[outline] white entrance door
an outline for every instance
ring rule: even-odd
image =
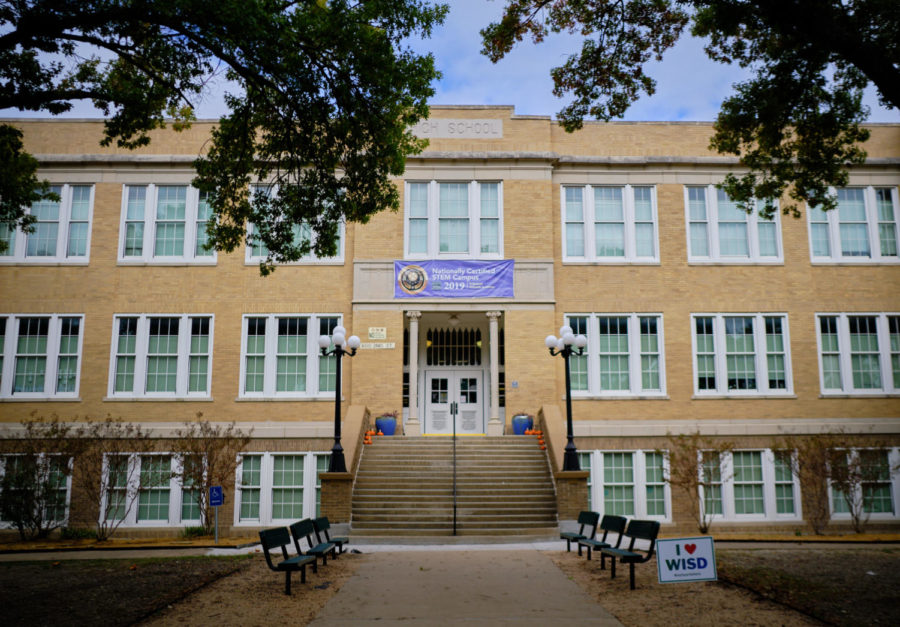
[[[428,434],[436,434],[453,435],[454,428],[453,404],[456,404],[455,426],[457,434],[485,434],[484,420],[483,370],[437,370],[425,372],[425,419],[424,432]]]

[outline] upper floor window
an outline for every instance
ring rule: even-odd
[[[434,258],[443,257],[466,258],[503,258],[503,246],[502,185],[498,182],[408,182],[406,186],[406,196],[405,249],[407,258]]]
[[[787,316],[782,314],[710,315],[696,313],[692,317],[694,352],[695,394],[703,395],[789,394],[792,390]]]
[[[210,397],[210,391],[213,327],[213,318],[209,315],[119,315],[114,317],[109,393],[111,397]]]
[[[6,242],[8,248],[0,254],[0,262],[26,263],[88,263],[93,199],[93,185],[52,185],[50,190],[61,198],[58,202],[44,199],[33,204],[28,212],[36,218],[33,232],[26,233],[19,229],[12,229],[6,224],[0,223],[0,240]]]
[[[652,186],[562,186],[562,203],[564,261],[641,262],[655,262],[659,260],[655,190]]]
[[[745,212],[721,190],[712,185],[704,186],[685,186],[686,219],[688,227],[689,262],[747,263],[781,263],[783,259],[780,228],[780,218],[777,213],[770,219],[763,218],[756,212],[749,214]]]
[[[823,394],[900,394],[900,314],[818,314],[817,327],[819,345],[821,388]]]
[[[215,251],[206,249],[207,239],[206,224],[211,218],[211,209],[207,199],[207,194],[186,185],[151,185],[125,185],[124,189],[120,230],[119,261],[143,263],[180,263],[213,264],[217,261]]]
[[[240,395],[247,398],[286,397],[313,397],[327,394],[332,395],[335,390],[336,368],[334,356],[322,357],[319,352],[318,339],[321,335],[332,335],[333,329],[340,324],[341,317],[337,315],[245,315],[243,322],[243,330]]]
[[[809,207],[810,247],[813,262],[868,262],[895,263],[900,262],[898,255],[898,218],[900,211],[896,187],[854,187],[837,189],[836,194],[838,205],[834,211],[825,212],[817,207]]]
[[[626,396],[662,396],[665,392],[662,326],[662,316],[657,314],[571,314],[566,316],[566,323],[572,327],[574,335],[583,334],[589,339],[584,355],[570,357],[571,390],[577,395]]]
[[[79,393],[83,315],[27,315],[0,316],[0,397],[11,398],[76,398]]]
[[[343,222],[339,225],[338,232],[337,251],[334,257],[318,257],[312,250],[316,241],[316,234],[309,225],[304,223],[292,225],[293,239],[293,245],[298,246],[308,242],[311,250],[299,259],[291,262],[286,262],[286,265],[295,264],[328,264],[343,263],[344,253],[344,232],[345,228]],[[269,249],[259,236],[259,230],[253,223],[249,223],[247,230],[247,244],[245,250],[245,262],[249,264],[257,264],[266,260],[269,255]],[[251,198],[258,193],[262,193],[269,197],[276,194],[278,190],[278,185],[267,186],[254,184],[251,188]]]

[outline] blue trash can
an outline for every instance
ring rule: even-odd
[[[513,435],[524,435],[525,431],[533,428],[533,417],[526,415],[515,415],[512,419]]]

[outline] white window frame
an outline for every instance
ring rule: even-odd
[[[404,202],[404,259],[482,259],[486,260],[503,259],[504,251],[504,211],[503,182],[499,180],[470,180],[454,179],[428,180],[410,179],[405,181]],[[465,253],[440,253],[440,184],[467,184],[468,222],[468,235],[469,251]],[[409,253],[410,186],[415,184],[427,184],[427,249],[425,253]],[[481,187],[485,184],[497,184],[498,218],[498,252],[481,253]]]
[[[90,260],[91,239],[95,188],[93,183],[53,183],[50,188],[59,188],[58,192],[60,196],[58,225],[56,241],[56,254],[46,256],[27,256],[27,243],[32,234],[26,233],[18,228],[13,232],[11,248],[0,255],[0,264],[69,265],[87,265]],[[76,222],[87,222],[87,236],[84,255],[70,255],[68,249],[71,224]],[[74,187],[89,187],[88,220],[72,220],[73,191]],[[31,214],[31,207],[25,212]]]
[[[57,523],[62,527],[66,526],[69,521],[72,491],[72,478],[73,458],[68,456],[67,463],[68,467],[66,477],[66,492],[63,518],[52,522]],[[22,453],[2,453],[0,456],[0,481],[5,476],[7,459],[11,457],[21,457]],[[50,468],[44,464],[47,457],[55,457],[62,458],[63,454],[41,453],[39,455],[40,460],[39,464],[45,471]],[[11,529],[15,528],[14,524],[10,521],[0,519],[0,529]]]
[[[235,499],[233,524],[237,527],[256,527],[277,524],[285,525],[294,523],[301,518],[317,518],[317,496],[319,492],[318,481],[317,456],[330,456],[330,452],[322,451],[280,451],[278,452],[245,452],[240,455],[241,462],[237,465],[235,477]],[[272,518],[272,509],[274,482],[274,459],[279,456],[303,456],[303,515],[299,518]],[[259,502],[259,518],[241,519],[242,499],[241,478],[243,457],[261,457],[260,469]]]
[[[790,345],[790,337],[788,316],[786,312],[745,312],[713,313],[692,313],[690,318],[693,373],[693,386],[695,398],[749,397],[756,398],[793,396],[792,367]],[[756,390],[728,390],[725,319],[749,317],[754,319],[754,362],[757,384]],[[713,318],[714,336],[716,390],[701,390],[698,385],[698,360],[696,322],[697,318]],[[765,321],[766,317],[778,317],[782,319],[782,330],[784,349],[785,389],[769,389],[768,381],[767,351]]]
[[[661,522],[672,522],[672,502],[670,485],[666,482],[662,483],[664,491],[665,509],[665,516],[647,514],[647,505],[646,456],[658,452],[653,450],[605,450],[582,450],[578,453],[590,456],[590,467],[581,469],[590,471],[588,479],[589,496],[593,511],[605,513],[605,504],[603,490],[605,484],[603,456],[607,454],[632,454],[634,483],[632,483],[634,494],[634,518],[657,520]],[[662,459],[664,476],[668,476],[669,470],[669,463],[668,456],[664,454]]]
[[[588,344],[584,351],[588,361],[588,390],[572,390],[572,398],[629,398],[633,399],[650,398],[666,398],[665,338],[664,333],[663,314],[650,312],[632,313],[620,313],[568,313],[564,315],[565,324],[570,324],[570,318],[579,317],[587,317],[588,331]],[[609,317],[628,318],[629,390],[600,390],[599,319]],[[657,319],[657,325],[660,390],[643,390],[641,386],[642,378],[641,363],[640,318],[653,317]]]
[[[815,323],[821,396],[900,396],[900,388],[893,386],[893,372],[891,360],[889,317],[900,317],[899,312],[816,312]],[[879,363],[882,384],[882,388],[865,388],[857,389],[853,388],[852,362],[850,346],[849,317],[875,317],[879,352]],[[838,348],[840,367],[841,389],[825,388],[825,379],[821,325],[821,318],[836,317],[838,326]]]
[[[563,263],[570,264],[647,264],[656,265],[660,263],[659,240],[659,225],[657,203],[657,190],[655,185],[579,185],[563,184],[560,189],[561,207],[561,223]],[[595,188],[622,188],[624,232],[624,256],[598,256],[596,252],[596,229]],[[653,233],[652,240],[654,251],[653,256],[637,256],[636,251],[636,228],[634,190],[637,187],[650,189]],[[581,223],[583,228],[584,242],[584,255],[571,255],[568,250],[566,234],[568,222],[566,212],[566,190],[570,188],[578,188],[582,190],[583,219]]]
[[[764,513],[739,514],[735,513],[735,496],[734,463],[732,451],[720,453],[721,475],[722,514],[705,514],[707,518],[713,522],[719,521],[726,522],[800,522],[803,518],[799,477],[792,472],[793,499],[795,510],[793,514],[777,514],[775,460],[775,454],[771,449],[749,448],[740,448],[733,452],[757,452],[761,454]],[[701,499],[700,508],[704,507],[705,499]]]
[[[5,333],[0,370],[0,398],[7,400],[78,400],[81,380],[80,374],[83,361],[84,314],[1,314],[0,318],[5,318]],[[14,392],[15,367],[20,319],[44,318],[49,320],[48,325],[46,364],[44,375],[44,390],[40,392]],[[70,392],[60,392],[56,391],[60,353],[62,322],[63,318],[77,318],[79,322],[79,332],[77,346],[77,351],[74,355],[77,359],[74,390]],[[73,356],[73,353],[64,353],[63,356]]]
[[[760,256],[759,223],[767,220],[760,217],[757,210],[747,215],[748,253],[747,257],[722,255],[720,250],[717,185],[684,185],[685,229],[688,260],[689,264],[736,265],[784,265],[784,252],[780,213],[776,202],[776,210],[770,222],[775,224],[777,256]],[[704,256],[693,253],[691,238],[691,222],[689,191],[692,187],[705,189],[707,240],[709,254]]]
[[[897,239],[897,246],[900,247],[900,202],[897,185],[851,186],[842,189],[863,189],[866,214],[867,231],[871,255],[866,257],[860,256],[843,256],[841,250],[839,208],[824,213],[827,220],[830,256],[816,256],[814,252],[813,229],[813,207],[807,205],[808,244],[811,264],[900,264],[900,256],[883,256],[881,252],[879,229],[879,218],[876,197],[876,189],[887,189],[891,191],[894,219],[895,235]],[[829,188],[829,194],[837,196],[837,188]]]
[[[900,467],[900,448],[894,447],[887,447],[878,450],[886,450],[888,459],[888,470],[890,474],[889,478],[893,512],[887,513],[880,513],[872,512],[863,514],[865,520],[883,521],[888,520],[894,520],[900,518],[900,471],[896,470]],[[829,481],[828,492],[829,508],[832,520],[841,521],[848,521],[852,518],[850,512],[835,512],[834,507],[835,494],[833,484]],[[854,448],[846,450],[848,456],[857,455],[862,448]],[[856,494],[853,498],[859,498],[860,494]]]
[[[217,252],[214,248],[209,255],[197,255],[198,222],[200,191],[186,183],[136,183],[122,185],[122,194],[117,259],[119,265],[217,265]],[[158,221],[156,216],[159,187],[180,187],[186,189],[183,251],[182,255],[162,256],[155,255],[155,239]],[[146,188],[143,223],[142,251],[140,255],[125,255],[127,222],[133,222],[127,218],[129,189],[139,187]]]
[[[261,314],[244,314],[241,323],[241,350],[239,398],[248,400],[259,399],[334,399],[334,390],[319,391],[319,369],[321,354],[318,344],[319,332],[319,321],[323,318],[338,318],[338,325],[342,325],[343,315],[338,313],[289,313]],[[278,320],[286,318],[307,318],[306,374],[307,388],[305,392],[276,392]],[[247,392],[246,387],[246,375],[248,336],[248,321],[252,318],[262,318],[266,319],[264,369],[264,390],[260,392]]]
[[[108,390],[108,400],[149,399],[208,400],[212,398],[211,383],[213,368],[214,326],[215,320],[213,314],[200,313],[182,314],[160,313],[119,313],[113,315],[112,334],[110,352]],[[176,392],[146,392],[146,384],[150,323],[152,318],[175,318],[179,320],[176,384]],[[134,386],[131,392],[119,392],[115,390],[116,376],[116,361],[118,350],[119,321],[125,318],[137,318],[134,377]],[[189,392],[191,345],[191,321],[195,318],[209,318],[207,381],[206,392]]]
[[[182,468],[181,455],[166,451],[148,451],[117,454],[104,454],[102,466],[103,479],[102,486],[112,488],[109,479],[109,461],[111,457],[127,457],[125,517],[119,525],[123,527],[184,527],[201,525],[201,519],[181,519],[184,494],[182,489],[180,475]],[[140,484],[140,469],[141,457],[160,456],[169,458],[171,475],[168,486],[169,495],[168,516],[165,521],[155,520],[138,520]],[[100,513],[101,519],[104,523],[110,489],[108,488],[101,496],[101,506]]]
[[[306,255],[295,261],[287,262],[277,262],[277,266],[330,265],[343,265],[345,250],[345,224],[343,220],[339,223],[338,231],[337,254],[330,257],[318,257],[312,250]],[[253,248],[249,241],[254,237],[255,225],[251,222],[247,223],[247,236],[245,244],[244,265],[257,265],[266,260],[267,256],[253,254]],[[277,196],[279,185],[268,185],[256,184],[250,186],[250,196],[251,202],[255,193],[260,190],[267,190],[271,196]],[[310,241],[311,247],[315,245],[317,234],[310,229]]]

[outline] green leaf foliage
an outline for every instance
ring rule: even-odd
[[[527,35],[537,44],[551,32],[579,33],[585,36],[581,51],[553,70],[554,94],[573,99],[559,114],[560,123],[569,131],[580,128],[586,116],[604,120],[623,116],[629,105],[644,94],[652,95],[656,84],[646,73],[645,64],[674,45],[690,21],[692,34],[706,39],[709,58],[725,63],[736,63],[754,72],[750,80],[734,85],[735,93],[723,102],[710,143],[711,150],[739,156],[743,174],[730,174],[721,186],[749,212],[755,208],[754,198],[761,199],[760,213],[770,216],[777,210],[774,200],[786,194],[793,200],[832,209],[836,204],[827,187],[847,185],[847,165],[863,163],[867,155],[860,145],[870,134],[861,125],[870,113],[862,103],[863,88],[874,83],[883,105],[900,109],[900,4],[894,0],[617,0],[507,0],[502,19],[482,30],[483,53],[496,63]],[[799,215],[796,204],[782,204],[783,212]]]
[[[428,114],[427,101],[437,74],[431,55],[416,55],[402,42],[411,36],[428,36],[446,15],[447,7],[422,0],[217,0],[24,0],[0,3],[0,106],[58,114],[70,110],[74,101],[87,98],[106,115],[104,143],[131,149],[149,144],[151,130],[164,127],[170,117],[176,131],[189,125],[208,81],[222,74],[239,85],[239,92],[225,97],[231,112],[221,120],[204,155],[198,159],[195,186],[210,193],[214,216],[209,229],[211,246],[229,252],[245,240],[248,219],[258,226],[259,237],[271,253],[262,270],[275,262],[290,261],[310,252],[310,241],[294,242],[293,225],[303,222],[313,229],[315,254],[333,254],[341,221],[366,221],[374,212],[398,208],[398,194],[389,177],[402,173],[406,155],[420,152],[426,144],[411,135],[410,127]],[[251,203],[248,184],[257,181],[280,186],[278,196],[259,203]]]

